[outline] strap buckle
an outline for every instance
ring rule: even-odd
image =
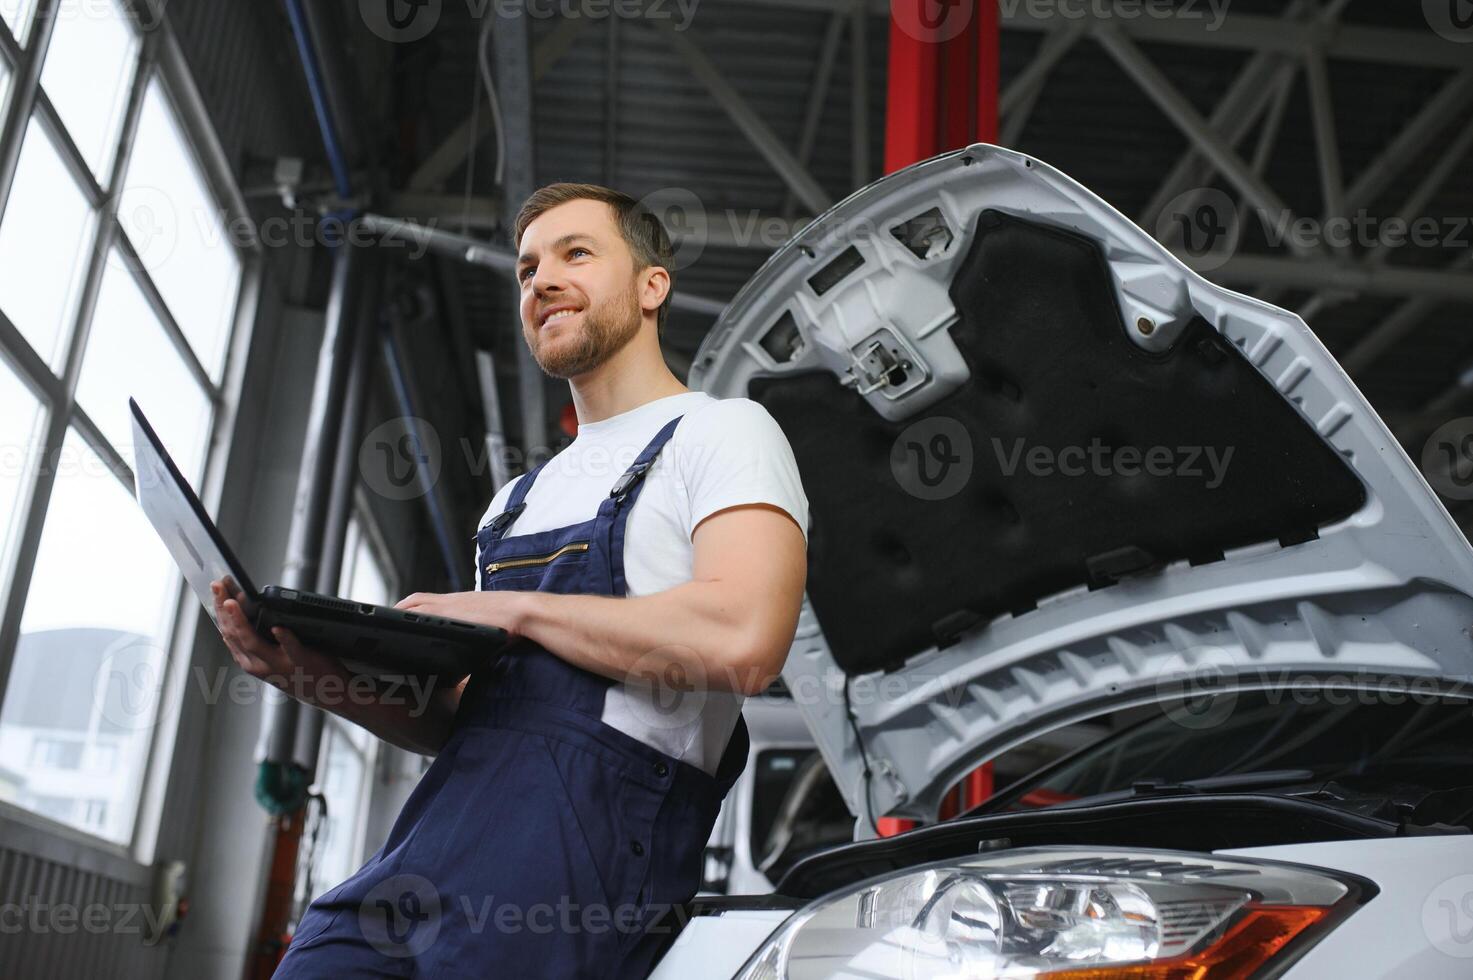
[[[499,535],[525,508],[525,501],[505,510],[490,521],[488,527],[494,535]]]
[[[635,483],[642,479],[654,461],[635,462],[619,479],[611,490],[609,495],[621,504]]]

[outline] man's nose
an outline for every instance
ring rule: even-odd
[[[564,287],[564,281],[559,271],[554,268],[546,268],[540,266],[534,271],[533,284],[534,294],[540,297],[561,291]]]

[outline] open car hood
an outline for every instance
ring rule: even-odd
[[[1013,151],[980,144],[917,164],[853,193],[780,248],[731,301],[696,356],[690,383],[720,397],[746,396],[763,403],[788,434],[811,506],[808,593],[784,676],[853,812],[935,818],[943,794],[973,766],[1045,731],[1124,706],[1178,702],[1187,694],[1309,684],[1460,692],[1473,666],[1473,551],[1392,434],[1298,316],[1207,282],[1101,199],[1053,168]],[[1180,709],[1183,725],[1212,724],[1189,700]]]

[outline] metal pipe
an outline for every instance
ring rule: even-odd
[[[343,423],[343,402],[354,345],[353,291],[357,269],[356,249],[345,246],[334,251],[334,267],[317,370],[314,379],[286,553],[279,584],[286,587],[316,592],[335,458],[328,440],[339,432]],[[299,701],[267,699],[257,759],[267,763],[300,762],[298,745]],[[302,767],[311,771],[313,760]]]
[[[330,104],[328,90],[316,52],[316,48],[302,0],[286,0],[286,8],[302,65],[328,159],[333,174],[336,191],[340,198],[347,200],[352,198],[351,178]]]
[[[430,227],[417,222],[366,212],[359,219],[362,227],[376,234],[410,241],[435,253],[504,273],[509,277],[514,274],[515,256],[509,249],[465,235]],[[671,298],[672,308],[718,317],[726,305],[725,301],[676,291]]]
[[[338,429],[317,571],[315,589],[329,595],[339,594],[347,534],[357,480],[358,453],[368,393],[373,351],[371,326],[365,321],[375,313],[379,280],[370,268],[360,268],[357,278],[363,285],[364,295],[356,316],[350,359],[343,397],[343,415]],[[315,778],[326,714],[322,709],[301,705],[298,710],[298,720],[292,760],[304,771],[309,783]],[[372,262],[374,253],[357,251],[357,262]]]
[[[415,409],[416,400],[412,382],[404,368],[400,357],[398,338],[402,325],[398,309],[391,303],[387,308],[381,323],[380,337],[384,358],[401,416],[416,429],[411,432],[417,446],[422,444],[417,429],[418,415]],[[430,516],[432,528],[444,562],[452,591],[462,591],[464,587],[464,575],[461,566],[462,562],[453,546],[439,483],[429,483],[424,467],[415,466],[415,475]]]

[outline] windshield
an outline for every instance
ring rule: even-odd
[[[1196,705],[1190,715],[1170,710],[1118,733],[1008,787],[975,812],[995,812],[1067,804],[1106,794],[1131,793],[1141,783],[1194,784],[1186,789],[1259,792],[1268,787],[1333,782],[1362,791],[1421,796],[1473,787],[1473,707],[1466,702],[1403,697],[1403,704],[1367,704],[1362,701],[1396,696],[1366,692],[1290,692],[1278,690],[1237,692],[1218,696],[1215,704]]]

